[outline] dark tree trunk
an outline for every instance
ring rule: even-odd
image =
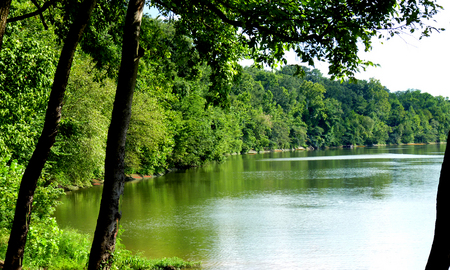
[[[0,3],[0,50],[1,52],[3,38],[6,26],[8,14],[9,14],[9,10],[11,2],[11,0],[1,0]]]
[[[105,164],[105,178],[100,209],[90,255],[88,269],[96,270],[104,268],[108,269],[110,266],[108,262],[115,248],[116,238],[118,230],[118,225],[121,215],[119,208],[119,199],[123,192],[125,179],[124,170],[125,144],[127,132],[131,115],[131,107],[138,69],[139,59],[143,54],[143,50],[139,46],[139,36],[144,4],[144,0],[131,0],[128,7],[124,29],[121,65],[118,77],[118,82],[112,115],[111,122],[108,133]]]
[[[426,267],[426,270],[448,270],[450,265],[450,218],[449,214],[450,208],[450,155],[449,138],[447,138],[447,143],[439,181],[436,203],[436,213],[435,232],[432,246]]]
[[[56,137],[61,116],[61,111],[65,92],[75,51],[79,41],[95,6],[97,0],[85,0],[80,7],[80,11],[69,31],[62,50],[56,71],[46,113],[44,127],[35,149],[22,178],[15,211],[15,215],[8,245],[5,261],[4,269],[21,269],[23,257],[30,221],[33,199],[38,179],[40,175]]]

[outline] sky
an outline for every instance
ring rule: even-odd
[[[429,23],[433,25],[447,30],[439,33],[433,32],[430,37],[425,37],[420,40],[417,35],[413,36],[406,33],[396,36],[389,40],[382,40],[374,39],[371,52],[362,52],[359,55],[362,60],[369,60],[380,65],[379,67],[371,67],[355,76],[357,79],[368,80],[371,78],[377,79],[392,92],[399,91],[404,91],[410,89],[418,89],[423,92],[427,92],[434,96],[439,96],[450,97],[450,3],[446,0],[438,0],[437,2],[445,8],[433,18],[437,21]],[[296,58],[294,52],[288,52],[286,56],[289,64],[300,64]],[[328,66],[324,63],[317,62],[315,66],[318,69],[326,76],[328,71]],[[152,9],[151,15],[155,17],[156,12]],[[248,64],[248,61],[243,61],[242,64]]]
[[[418,89],[436,96],[450,97],[450,77],[450,2],[443,0],[438,1],[445,9],[435,16],[436,21],[433,25],[447,29],[439,33],[433,32],[430,37],[425,37],[420,40],[416,37],[405,34],[395,37],[388,41],[375,39],[373,41],[373,49],[368,53],[359,53],[360,59],[369,60],[380,65],[380,67],[370,67],[364,72],[356,74],[356,78],[367,80],[371,78],[377,79],[392,92],[397,91],[403,91],[409,89]],[[325,74],[328,72],[327,66],[323,64],[315,66]]]

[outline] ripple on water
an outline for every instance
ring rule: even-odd
[[[282,158],[262,159],[258,161],[270,162],[281,161],[313,161],[336,160],[352,160],[375,159],[443,159],[443,155],[426,155],[406,154],[385,153],[381,154],[372,154],[350,155],[323,156],[298,157]]]

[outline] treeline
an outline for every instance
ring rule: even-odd
[[[392,93],[377,80],[351,82],[347,81],[342,83],[330,80],[322,76],[319,71],[305,68],[305,75],[302,79],[294,76],[297,67],[287,66],[276,72],[263,71],[246,67],[239,83],[234,86],[233,97],[235,101],[246,100],[258,117],[253,117],[252,121],[243,126],[243,141],[244,149],[281,148],[294,148],[300,146],[311,146],[315,148],[334,146],[440,142],[445,141],[449,125],[449,101],[441,96],[436,97],[418,90],[410,90]],[[255,126],[267,126],[266,132],[259,132]],[[268,120],[257,122],[256,118]]]
[[[208,69],[199,67],[200,75],[195,80],[177,77],[164,96],[158,96],[141,88],[137,95],[128,139],[127,162],[129,171],[144,173],[152,173],[172,167],[183,167],[198,166],[211,160],[222,160],[227,153],[245,153],[251,150],[290,149],[301,147],[320,148],[347,145],[364,145],[439,142],[445,141],[450,122],[449,120],[450,104],[448,100],[442,97],[434,97],[417,89],[391,93],[378,80],[339,83],[323,77],[319,71],[304,68],[305,77],[295,77],[296,66],[285,66],[280,70],[273,72],[249,67],[243,68],[231,86],[231,94],[223,107],[213,106],[208,103]]]
[[[237,68],[235,74],[224,74],[235,79],[223,88],[229,89],[228,98],[223,100],[210,92],[210,68],[200,61],[191,41],[178,32],[174,25],[146,17],[143,22],[142,44],[149,49],[141,61],[126,149],[126,166],[129,173],[153,174],[163,172],[169,168],[199,166],[209,161],[222,160],[227,153],[245,153],[251,150],[288,149],[303,147],[323,148],[335,146],[439,142],[444,141],[450,124],[449,117],[450,104],[448,100],[415,90],[391,93],[377,80],[350,82],[330,81],[317,70],[303,68],[304,76],[296,76],[297,66],[286,66],[274,72],[250,67]],[[31,155],[43,124],[45,108],[56,62],[56,53],[60,46],[49,32],[42,31],[36,20],[25,27],[19,23],[9,28],[0,59],[0,116],[0,154],[24,165]],[[102,65],[80,50],[73,66],[63,111],[60,133],[53,148],[45,172],[47,182],[55,181],[63,185],[88,185],[91,178],[102,178],[107,134],[115,92],[114,67]],[[114,52],[117,46],[113,43],[107,48]]]

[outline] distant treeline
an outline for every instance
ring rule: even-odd
[[[294,148],[300,146],[311,146],[315,148],[331,146],[441,142],[445,141],[450,124],[449,119],[450,104],[448,98],[436,97],[418,90],[410,90],[392,93],[377,80],[351,82],[347,81],[342,83],[330,80],[322,76],[318,70],[305,69],[306,76],[299,78],[294,76],[297,67],[287,66],[276,72],[263,71],[250,68],[245,68],[239,82],[233,86],[233,105],[237,109],[240,101],[251,105],[252,121],[247,122],[243,129],[243,149],[282,148]],[[262,126],[266,128],[264,132],[260,130]]]

